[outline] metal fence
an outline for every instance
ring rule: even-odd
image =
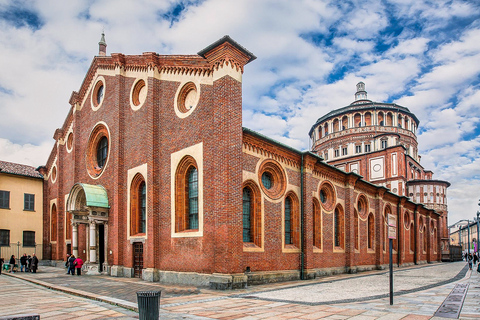
[[[19,242],[15,243],[12,243],[8,246],[0,246],[0,258],[3,258],[6,263],[8,263],[12,255],[16,255],[15,256],[17,260],[25,253],[31,256],[35,253],[38,259],[41,260],[43,259],[43,255],[42,244],[37,243],[33,246],[23,246],[23,243]]]

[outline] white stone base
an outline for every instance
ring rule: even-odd
[[[100,275],[99,269],[99,265],[96,263],[86,263],[84,265],[82,269],[83,269],[85,275]]]

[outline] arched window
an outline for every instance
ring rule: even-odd
[[[362,126],[361,119],[361,115],[358,113],[354,115],[354,126],[356,127],[360,127]]]
[[[333,122],[333,132],[337,132],[341,130],[340,127],[340,123],[338,119],[334,119]]]
[[[313,212],[314,216],[313,221],[314,224],[313,229],[313,244],[315,247],[320,249],[322,246],[322,223],[320,205],[317,199],[313,199]]]
[[[354,246],[355,250],[359,250],[359,222],[358,213],[356,209],[354,209],[354,242],[355,240]]]
[[[250,181],[245,182],[242,193],[243,193],[243,243],[253,243],[255,246],[260,247],[262,246],[262,228],[261,205],[261,201],[260,190],[254,181],[248,180]]]
[[[180,162],[177,168],[175,179],[175,232],[181,232],[187,230],[199,230],[199,203],[198,199],[199,195],[198,174],[197,165],[194,159],[189,156],[185,156]]]
[[[375,230],[374,229],[374,217],[372,213],[370,213],[368,217],[368,248],[370,249],[374,249]]]
[[[378,123],[380,126],[384,126],[385,124],[384,118],[384,114],[383,112],[379,112],[378,115]]]
[[[243,242],[252,242],[252,235],[251,216],[253,209],[252,193],[250,189],[248,188],[244,188],[243,191]]]
[[[423,252],[426,252],[427,248],[427,237],[426,228],[424,225],[423,230]]]
[[[415,252],[415,231],[413,225],[413,221],[410,227],[410,250],[414,252]]]
[[[367,127],[368,126],[372,125],[372,117],[370,112],[366,112],[364,116],[364,123]]]
[[[146,234],[146,184],[144,179],[141,174],[137,174],[133,179],[131,184],[130,193],[130,211],[131,235],[142,234]]]
[[[342,130],[346,130],[348,127],[348,117],[346,116],[345,115],[342,119]]]
[[[343,211],[338,205],[335,209],[334,218],[334,243],[335,247],[345,248],[344,247],[344,222]]]
[[[56,206],[54,203],[51,210],[51,241],[57,241],[57,211]]]
[[[284,233],[285,245],[293,245],[299,248],[299,231],[298,200],[296,196],[292,193],[291,193],[286,196],[284,203]]]
[[[198,229],[198,175],[196,167],[191,167],[188,172],[188,187],[187,191],[188,197],[188,229]]]

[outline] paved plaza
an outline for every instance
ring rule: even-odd
[[[41,267],[37,274],[19,272],[0,276],[0,316],[17,314],[36,313],[43,319],[138,319],[136,296],[136,291],[162,291],[160,315],[162,319],[356,319],[442,319],[434,315],[442,304],[448,306],[445,316],[463,319],[480,319],[480,275],[467,269],[464,262],[427,265],[396,269],[394,273],[395,304],[389,305],[389,286],[388,270],[367,272],[354,275],[343,274],[314,280],[289,282],[255,286],[250,286],[246,289],[231,291],[216,291],[203,288],[177,286],[146,282],[138,279],[116,278],[105,276],[67,276],[63,268]],[[464,301],[457,306],[444,303],[457,285],[465,286]]]

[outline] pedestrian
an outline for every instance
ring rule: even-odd
[[[68,265],[67,274],[75,275],[75,264],[76,257],[72,254],[71,254],[68,260]]]
[[[3,268],[4,260],[3,258],[2,258],[0,258],[0,276]]]
[[[478,252],[475,252],[473,255],[473,263],[475,266],[478,260]]]
[[[31,270],[33,273],[37,273],[36,272],[38,268],[38,264],[39,262],[38,258],[37,258],[35,253],[34,252],[32,257],[31,264]]]
[[[66,267],[68,271],[68,266],[69,262],[68,261],[70,257],[70,253],[67,253],[67,254],[65,265],[65,269]]]
[[[472,270],[473,258],[472,254],[470,252],[467,257],[468,265],[469,265],[469,269]]]
[[[81,274],[81,269],[83,265],[83,260],[79,257],[77,258],[76,258],[74,262],[75,268],[77,272],[77,275],[80,276]]]
[[[32,258],[29,254],[27,257],[27,272],[31,272],[31,268]]]
[[[11,273],[15,273],[16,269],[15,268],[16,260],[14,255],[12,255],[9,262],[10,266],[10,271]]]
[[[27,256],[25,252],[24,254],[20,259],[21,268],[21,272],[27,272]]]

